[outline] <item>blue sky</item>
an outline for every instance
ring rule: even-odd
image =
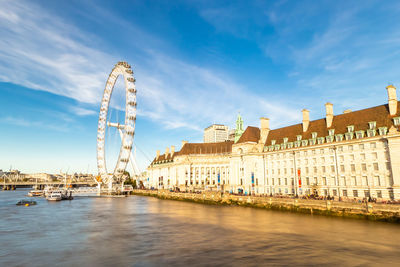
[[[212,123],[223,123],[233,127],[238,110],[247,125],[259,126],[259,117],[270,117],[271,129],[301,122],[301,109],[309,108],[311,120],[324,117],[324,102],[333,102],[335,115],[349,108],[354,110],[387,103],[386,86],[390,83],[399,86],[400,48],[400,3],[396,1],[70,1],[28,1],[0,0],[0,169],[18,168],[26,172],[44,172],[75,171],[96,173],[96,134],[99,103],[108,74],[116,62],[123,60],[131,63],[137,80],[138,98],[138,115],[135,138],[139,167],[144,170],[157,149],[164,151],[167,146],[175,145],[179,151],[181,140],[201,142],[203,129]],[[110,159],[115,156],[118,140],[115,133],[111,133],[109,145]],[[122,99],[116,92],[113,106],[117,109]],[[122,92],[121,85],[115,88]]]

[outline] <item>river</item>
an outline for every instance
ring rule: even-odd
[[[27,190],[0,191],[0,266],[158,266],[162,265],[185,266],[251,266],[320,265],[355,266],[366,265],[371,266],[400,265],[400,226],[394,224],[288,213],[239,207],[213,206],[135,196],[124,198],[81,198],[77,197],[73,200],[51,203],[42,198],[36,198],[38,205],[27,207],[14,205],[19,200],[26,197]]]

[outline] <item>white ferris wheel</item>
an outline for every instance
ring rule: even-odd
[[[122,185],[126,176],[124,175],[128,162],[131,162],[134,173],[138,176],[139,172],[135,158],[132,154],[133,141],[134,137],[137,108],[135,80],[131,66],[126,62],[118,62],[113,69],[108,78],[103,95],[101,103],[99,116],[97,138],[97,160],[98,170],[100,178],[98,183],[111,189],[114,182],[117,182]],[[125,117],[124,124],[120,124],[119,122],[112,122],[107,120],[109,110],[110,102],[115,84],[120,74],[123,78],[125,87]],[[117,128],[121,139],[121,145],[117,162],[111,173],[106,164],[105,146],[106,138],[106,131],[107,127],[113,127]]]

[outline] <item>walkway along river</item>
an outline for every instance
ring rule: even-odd
[[[207,266],[226,265],[230,266],[293,265],[335,265],[339,266],[380,265],[394,266],[400,262],[400,227],[396,224],[358,220],[349,220],[330,217],[278,212],[261,209],[231,206],[201,205],[187,202],[163,200],[149,197],[135,196],[124,198],[76,198],[72,201],[49,203],[44,199],[37,198],[38,205],[29,207],[15,206],[16,202],[25,196],[27,191],[18,190],[0,192],[0,266],[42,266],[46,265],[69,266],[158,266],[162,265],[191,266]]]

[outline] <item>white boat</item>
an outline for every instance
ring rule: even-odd
[[[36,197],[43,196],[44,194],[43,190],[31,190],[30,192],[29,190],[28,196],[32,197]]]
[[[52,186],[47,185],[44,189],[43,192],[44,192],[44,196],[46,197],[50,196],[53,191],[59,191],[59,188]]]
[[[45,198],[49,201],[61,201],[63,195],[61,190],[54,190]]]

